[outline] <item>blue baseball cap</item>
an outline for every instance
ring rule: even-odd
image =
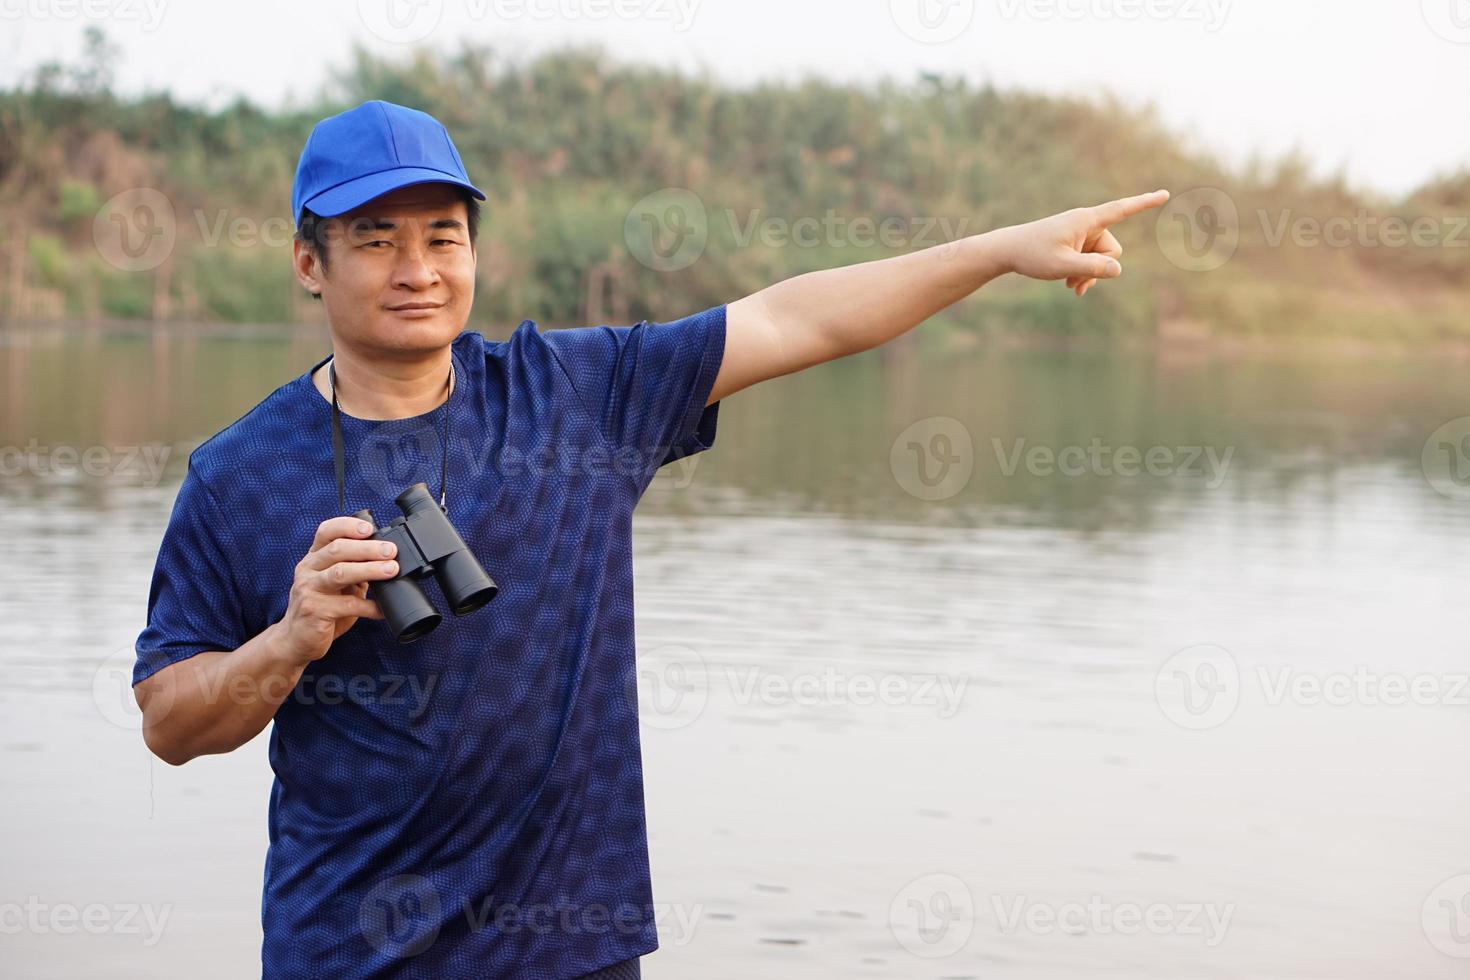
[[[465,188],[481,201],[487,196],[470,182],[458,152],[443,125],[428,113],[375,99],[317,123],[307,140],[298,164],[292,190],[292,217],[299,227],[304,208],[324,218],[340,215],[395,189],[420,183],[441,182]]]

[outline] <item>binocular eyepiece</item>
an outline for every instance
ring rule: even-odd
[[[442,618],[425,595],[419,580],[433,573],[454,615],[471,613],[493,599],[499,590],[450,522],[443,508],[434,499],[423,482],[412,485],[395,499],[402,513],[384,527],[378,527],[369,509],[359,510],[354,516],[375,526],[373,539],[396,544],[399,572],[393,579],[370,582],[369,595],[383,611],[387,625],[400,644],[418,640],[438,626]]]

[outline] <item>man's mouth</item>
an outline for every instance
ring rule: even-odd
[[[401,316],[409,318],[422,318],[431,316],[438,310],[443,308],[443,304],[415,302],[386,307],[389,311]]]

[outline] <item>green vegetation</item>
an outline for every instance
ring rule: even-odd
[[[805,271],[877,258],[1122,194],[1157,188],[1221,188],[1238,214],[1239,248],[1220,267],[1196,272],[1169,228],[1147,219],[1124,226],[1127,280],[1078,301],[1060,286],[1006,279],[946,313],[941,332],[1130,336],[1329,335],[1412,341],[1469,336],[1470,171],[1438,179],[1403,199],[1389,200],[1349,187],[1341,177],[1315,180],[1299,157],[1230,169],[1180,140],[1147,109],[999,89],[936,76],[859,88],[814,81],[737,88],[652,67],[617,63],[598,50],[568,50],[522,62],[483,46],[389,62],[357,49],[311,105],[269,111],[241,100],[213,111],[177,103],[166,93],[122,98],[111,90],[117,51],[94,28],[77,65],[48,64],[14,90],[0,92],[0,315],[8,319],[134,317],[191,321],[288,321],[321,317],[291,275],[289,195],[298,153],[314,122],[366,99],[382,98],[425,109],[449,126],[473,179],[489,194],[479,245],[479,288],[472,327],[498,334],[528,316],[546,324],[610,323],[682,315]],[[644,196],[665,188],[688,188],[703,202],[709,238],[702,258],[673,272],[637,261],[623,233],[629,213]],[[113,196],[139,186],[160,191],[172,207],[175,243],[165,260],[135,272],[107,259],[95,236],[107,233]],[[1396,243],[1389,218],[1420,229],[1417,242]],[[782,244],[804,218],[816,237]],[[900,231],[892,241],[871,234],[885,222]]]

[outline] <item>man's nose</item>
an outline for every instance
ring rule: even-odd
[[[432,286],[439,278],[438,273],[430,259],[426,249],[422,244],[412,243],[403,248],[399,254],[399,259],[395,266],[393,285],[414,289],[422,289]]]

